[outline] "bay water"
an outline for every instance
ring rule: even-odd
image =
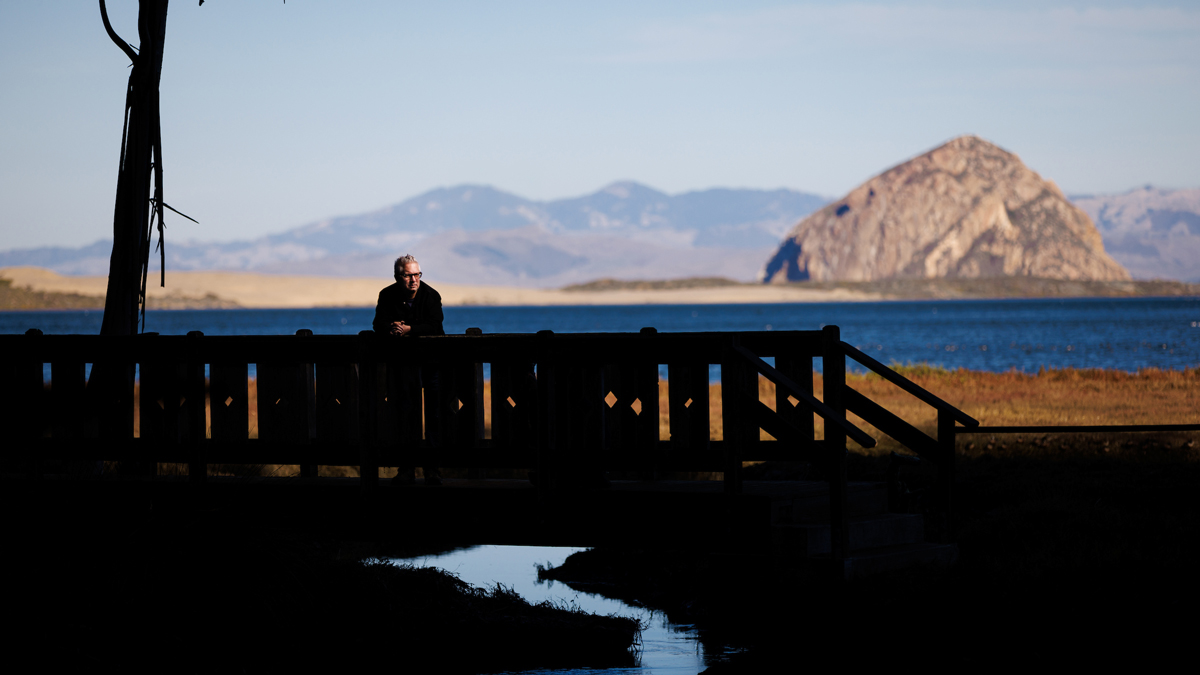
[[[704,331],[816,330],[832,323],[841,327],[842,339],[886,364],[926,363],[935,366],[997,372],[1011,370],[1034,372],[1041,368],[1099,368],[1132,371],[1145,368],[1180,369],[1200,366],[1200,298],[1090,298],[1082,299],[1030,299],[728,305],[643,305],[627,306],[445,307],[446,333],[461,334],[469,327],[479,327],[486,333],[532,333],[546,329],[558,332],[634,332],[649,325],[661,332]],[[168,334],[185,334],[196,329],[208,335],[292,334],[303,327],[319,334],[353,334],[371,327],[373,308],[319,308],[307,309],[163,310],[146,312],[145,330]],[[90,311],[0,312],[0,333],[21,333],[35,327],[46,333],[98,334],[103,312]]]

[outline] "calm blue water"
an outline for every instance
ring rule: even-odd
[[[548,600],[557,604],[573,605],[590,613],[604,615],[613,614],[637,618],[644,626],[641,636],[641,650],[637,666],[630,668],[589,669],[559,669],[523,671],[526,675],[595,675],[611,673],[623,673],[640,675],[663,674],[694,675],[712,663],[721,660],[721,655],[706,655],[694,627],[670,624],[662,614],[596,595],[578,592],[565,585],[549,581],[537,581],[535,565],[558,566],[572,553],[583,549],[559,547],[479,546],[441,555],[396,560],[400,563],[441,568],[458,575],[461,580],[477,587],[492,588],[499,582],[511,588],[533,604]]]
[[[828,324],[840,325],[843,339],[885,363],[926,363],[951,368],[997,371],[1071,367],[1134,370],[1150,367],[1178,369],[1200,366],[1200,298],[1050,299],[729,305],[522,307],[446,307],[446,332],[461,333],[469,327],[479,327],[486,333],[532,333],[545,328],[557,332],[624,332],[652,325],[661,331],[813,330]],[[320,334],[353,334],[370,327],[373,308],[148,311],[145,330],[173,335],[199,329],[208,335],[290,334],[303,327]],[[0,333],[20,333],[33,326],[47,333],[98,333],[102,315],[100,311],[58,311],[54,312],[0,312]]]

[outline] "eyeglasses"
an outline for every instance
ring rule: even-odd
[[[411,274],[406,273],[402,273],[402,277],[406,279],[420,279],[423,273],[419,272]]]

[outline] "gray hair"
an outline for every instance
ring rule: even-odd
[[[396,259],[394,263],[394,276],[400,277],[399,276],[406,265],[410,263],[417,263],[419,264],[415,257],[410,254],[407,254]]]

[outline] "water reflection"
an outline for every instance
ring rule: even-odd
[[[535,565],[559,566],[570,554],[583,549],[558,547],[479,546],[457,550],[441,555],[396,560],[409,564],[442,568],[457,575],[465,582],[475,586],[490,588],[498,583],[512,589],[534,605],[546,599],[559,604],[573,605],[588,612],[605,615],[614,614],[637,618],[643,625],[640,666],[633,668],[522,671],[526,673],[553,673],[557,675],[572,673],[629,673],[650,674],[674,673],[692,675],[705,669],[704,655],[696,632],[692,626],[678,626],[668,623],[662,614],[627,605],[622,602],[576,591],[562,584],[551,581],[538,582]]]

